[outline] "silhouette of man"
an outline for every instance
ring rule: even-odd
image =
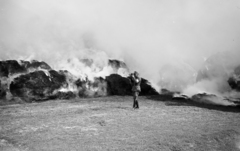
[[[141,80],[141,79],[138,72],[135,71],[132,75],[131,73],[132,92],[133,92],[133,108],[135,109],[139,109],[138,97],[140,92],[141,92],[141,86],[140,88]]]

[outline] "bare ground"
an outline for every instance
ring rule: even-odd
[[[218,108],[211,108],[204,106],[203,107],[185,104],[177,101],[173,102],[169,100],[162,101],[161,98],[140,97],[140,109],[136,110],[132,109],[132,97],[127,97],[115,96],[113,97],[106,97],[98,98],[50,101],[39,103],[23,104],[0,106],[0,150],[5,151],[68,151],[68,150],[77,151],[103,151],[112,150],[133,151],[137,150],[142,151],[154,151],[158,150],[169,151],[209,151],[231,151],[240,150],[240,110],[235,108],[226,110],[222,107]]]

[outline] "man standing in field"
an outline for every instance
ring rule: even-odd
[[[132,75],[131,73],[132,92],[133,92],[133,108],[135,109],[139,109],[138,98],[139,94],[141,91],[141,86],[140,88],[141,80],[141,79],[138,72],[135,71]]]

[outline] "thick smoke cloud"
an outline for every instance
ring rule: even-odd
[[[234,0],[230,1],[222,0],[187,0],[183,1],[173,0],[134,0],[130,1],[124,0],[51,0],[0,0],[0,59],[32,59],[43,60],[47,62],[56,69],[59,69],[70,65],[65,65],[68,59],[77,58],[84,58],[91,57],[97,60],[97,63],[103,66],[107,64],[106,59],[107,57],[123,60],[129,65],[130,69],[139,71],[141,75],[149,79],[155,84],[164,84],[160,81],[165,78],[172,79],[180,79],[183,83],[190,78],[202,65],[207,57],[218,52],[225,51],[240,51],[240,0]],[[169,71],[165,71],[165,66],[173,66],[177,68]]]

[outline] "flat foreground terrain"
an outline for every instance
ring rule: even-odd
[[[152,99],[149,97],[140,97],[140,109],[136,110],[132,109],[132,97],[113,96],[115,97],[108,97],[84,99],[64,100],[58,100],[39,103],[0,106],[0,150],[3,151],[58,151],[96,151],[118,150],[133,151],[137,150],[142,151],[154,151],[158,150],[169,151],[177,151],[194,150],[199,151],[203,150],[222,151],[240,150],[240,111],[222,110],[216,108],[212,109],[190,105],[158,99]]]

